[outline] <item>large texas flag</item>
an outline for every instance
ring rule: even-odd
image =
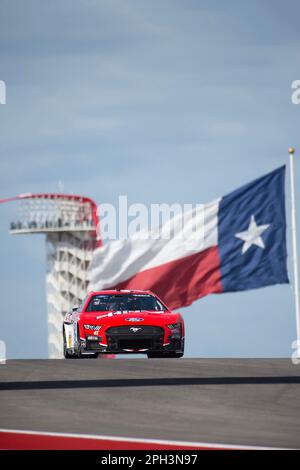
[[[89,290],[101,290],[107,288],[136,289],[150,289],[163,299],[172,308],[187,306],[197,299],[211,293],[218,293],[248,290],[274,284],[288,283],[286,239],[285,198],[285,165],[219,199],[171,219],[153,237],[153,232],[138,234],[125,240],[113,241],[96,250],[90,265],[90,279]]]

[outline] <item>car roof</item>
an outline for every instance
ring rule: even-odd
[[[109,294],[107,295],[114,294],[123,294],[121,293],[128,294],[146,294],[151,295],[157,299],[169,310],[171,310],[169,308],[164,301],[160,299],[160,297],[150,290],[129,289],[105,289],[107,290],[96,291],[92,291],[88,293],[88,296],[87,301],[89,302],[93,296],[98,295],[104,295]]]
[[[129,293],[134,294],[142,294],[140,293],[150,294],[154,296],[155,296],[155,294],[149,290],[139,290],[133,289],[135,290],[125,289],[108,289],[110,290],[93,291],[89,293],[90,295],[109,294]]]

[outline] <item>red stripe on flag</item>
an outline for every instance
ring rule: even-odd
[[[218,293],[222,292],[220,261],[218,247],[216,246],[198,253],[160,265],[138,273],[133,276],[129,279],[120,283],[113,287],[123,289],[138,289],[145,290],[150,289],[165,301],[168,306],[173,309],[189,305],[195,300],[211,293]]]

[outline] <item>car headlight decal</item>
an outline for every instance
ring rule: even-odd
[[[95,331],[99,331],[101,328],[101,326],[100,325],[96,325],[84,324],[84,329]]]
[[[171,335],[174,336],[181,336],[182,332],[182,327],[181,323],[176,323],[174,324],[169,324],[167,325],[168,327],[171,331]]]

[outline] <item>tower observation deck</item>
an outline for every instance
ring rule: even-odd
[[[45,234],[46,242],[47,264],[46,280],[48,327],[48,354],[50,358],[63,358],[62,337],[62,324],[65,313],[70,311],[74,305],[78,305],[86,295],[88,282],[87,271],[94,250],[97,246],[101,246],[101,240],[98,236],[99,226],[96,203],[91,199],[83,196],[59,194],[27,194],[0,200],[0,203],[18,201],[18,219],[11,222],[10,233],[14,235],[39,234]]]

